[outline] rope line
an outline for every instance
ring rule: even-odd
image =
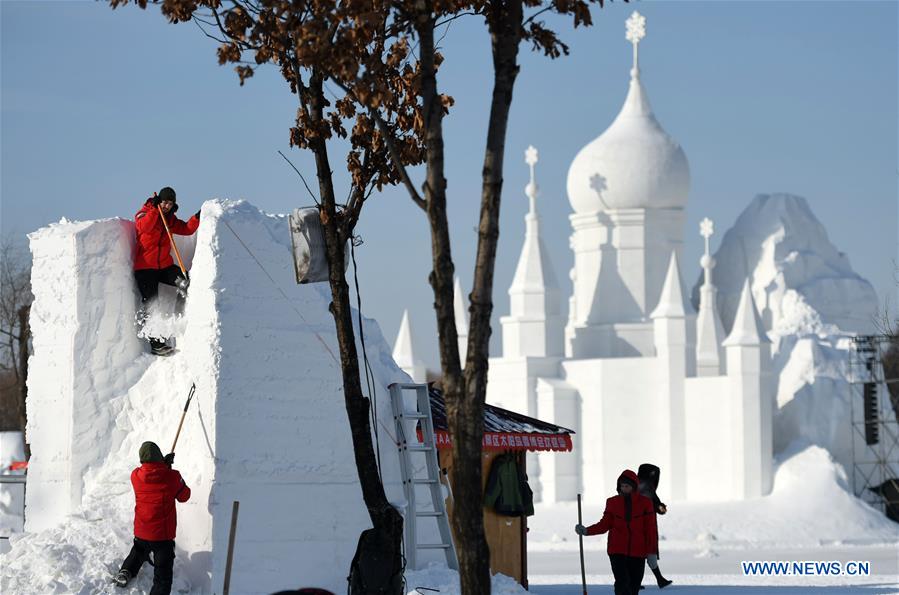
[[[376,384],[367,354],[363,326],[362,313],[361,294],[358,281],[358,268],[355,257],[356,238],[351,238],[350,247],[354,273],[354,281],[357,297],[357,311],[360,340],[362,348],[366,382],[369,394],[371,398],[369,402],[370,413],[375,431],[375,436],[378,474],[381,478],[381,468],[380,447],[378,427],[377,402],[377,395]]]
[[[302,321],[313,333],[318,340],[337,365],[339,366],[340,362],[328,345],[318,332],[314,330],[302,314],[294,305],[290,299],[248,247],[225,219],[221,218],[220,219],[236,238],[259,267],[269,279],[273,285],[287,302],[290,307],[295,311]]]
[[[253,253],[236,232],[225,219],[219,218],[231,232],[267,277],[273,285],[306,326],[315,336],[336,364],[340,367],[340,362],[326,342],[319,333],[315,331],[302,314],[293,304],[290,299]],[[397,446],[399,443],[390,430],[381,420],[376,418],[378,427],[379,425]],[[378,436],[378,432],[375,428],[376,441]],[[380,457],[380,449],[378,449],[378,457]],[[380,458],[379,460],[379,475],[380,473]]]

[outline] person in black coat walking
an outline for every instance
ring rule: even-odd
[[[659,498],[656,492],[659,482],[660,468],[654,465],[647,463],[639,465],[638,472],[638,493],[648,498],[652,501],[656,514],[653,518],[653,522],[657,522],[656,519],[658,515],[664,515],[667,511],[667,507]],[[647,563],[655,577],[659,588],[665,588],[673,582],[665,578],[662,574],[658,566],[658,555],[654,553],[650,553],[647,557]],[[656,525],[655,535],[658,535],[658,529]],[[656,543],[656,553],[658,548]]]

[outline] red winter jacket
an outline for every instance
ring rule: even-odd
[[[174,265],[171,253],[171,245],[157,207],[152,204],[152,199],[148,199],[141,209],[135,214],[136,244],[136,253],[134,261],[134,270],[151,269],[163,269]],[[166,217],[166,222],[172,234],[185,235],[193,235],[199,226],[199,218],[195,215],[186,222],[182,221],[170,212]]]
[[[134,535],[138,538],[150,541],[166,541],[175,539],[177,522],[176,518],[175,501],[185,502],[189,499],[191,492],[178,471],[171,469],[166,463],[153,463],[147,462],[132,471],[131,480],[135,495]]]
[[[619,495],[607,499],[606,506],[602,519],[597,523],[586,528],[587,535],[594,535],[609,532],[607,547],[608,554],[620,554],[644,559],[649,554],[658,554],[658,540],[654,507],[651,500],[641,495],[635,490],[628,495]],[[630,477],[637,486],[637,476],[633,471],[627,470],[619,478],[619,484],[622,478]],[[628,515],[626,499],[630,499],[630,514]]]

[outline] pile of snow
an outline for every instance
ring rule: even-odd
[[[177,353],[165,359],[151,356],[135,329],[136,296],[131,268],[133,232],[130,222],[119,220],[56,224],[32,234],[34,307],[32,313],[35,353],[29,378],[29,436],[33,450],[28,484],[25,534],[14,537],[0,564],[0,591],[27,593],[103,593],[131,544],[134,499],[129,480],[141,442],[154,439],[166,453],[170,448],[192,382],[197,388],[178,441],[175,465],[193,491],[190,502],[179,506],[174,591],[210,593],[221,589],[233,501],[241,501],[231,591],[249,594],[313,585],[341,593],[360,532],[370,525],[359,488],[343,394],[329,294],[326,285],[295,285],[286,216],[265,215],[244,201],[206,201],[195,245],[184,244],[192,278],[184,317],[162,322],[177,330]],[[389,499],[402,505],[398,460],[388,427],[392,417],[386,386],[409,378],[397,368],[375,321],[365,321],[366,346],[376,382],[382,470]],[[149,591],[152,571],[147,566],[126,594]]]
[[[815,217],[804,198],[787,194],[758,195],[725,234],[717,252],[713,278],[718,291],[718,306],[725,329],[730,329],[744,279],[749,276],[754,299],[773,347],[773,368],[777,401],[774,434],[774,450],[781,453],[794,441],[805,441],[825,448],[846,471],[852,471],[851,399],[853,394],[848,379],[851,336],[857,332],[870,332],[878,305],[873,286],[852,270],[847,257],[831,244],[823,227]],[[693,289],[694,303],[698,304],[701,275]]]
[[[757,196],[739,216],[732,228],[725,233],[720,246],[714,257],[717,263],[713,273],[714,284],[717,288],[719,314],[726,330],[731,329],[744,280],[750,276],[753,295],[767,331],[782,323],[780,319],[791,316],[782,303],[790,290],[795,291],[818,315],[822,323],[835,325],[844,331],[867,332],[872,329],[873,318],[878,310],[877,297],[872,285],[853,271],[846,255],[832,245],[825,230],[802,197],[783,193]],[[699,292],[703,277],[701,273],[693,291],[693,304],[698,310]]]
[[[405,575],[407,595],[420,595],[424,593],[438,592],[442,595],[459,595],[461,592],[458,572],[437,564],[432,564],[419,571],[407,571]],[[500,574],[492,575],[491,586],[491,594],[496,595],[515,595],[529,593],[523,587],[510,577]]]
[[[899,544],[899,525],[886,520],[882,513],[852,495],[845,473],[823,448],[794,442],[779,458],[772,493],[762,498],[731,502],[668,502],[669,513],[658,518],[662,552],[679,549],[698,550],[702,556],[713,557],[719,549],[814,548],[831,544]],[[528,542],[530,551],[572,551],[578,549],[578,541],[572,530],[577,518],[576,504],[548,506],[538,505],[535,516],[531,518]],[[605,502],[584,502],[584,524],[599,521]],[[584,539],[585,548],[596,551],[606,549],[606,536]],[[664,474],[660,486],[660,497],[666,501]]]

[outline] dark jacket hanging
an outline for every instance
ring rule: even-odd
[[[490,471],[485,491],[485,506],[494,509],[496,513],[507,516],[534,515],[533,500],[533,493],[527,482],[527,477],[516,462],[516,456],[512,453],[505,453],[495,458]]]

